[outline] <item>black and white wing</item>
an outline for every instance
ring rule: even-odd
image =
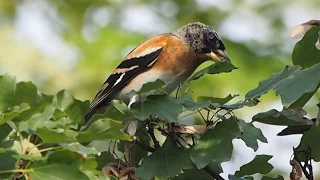
[[[85,118],[85,123],[89,120],[95,112],[95,110],[101,107],[109,104],[109,103],[119,91],[121,91],[133,78],[142,73],[146,71],[152,67],[158,58],[161,53],[163,48],[159,47],[161,48],[152,49],[152,51],[137,57],[135,57],[122,61],[120,65],[116,69],[108,78],[103,85],[101,89],[97,94],[92,102]]]

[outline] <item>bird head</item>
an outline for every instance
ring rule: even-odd
[[[215,30],[208,26],[204,24],[197,22],[195,23],[191,23],[184,26],[174,32],[175,35],[183,39],[188,46],[190,50],[196,53],[197,54],[204,55],[205,57],[210,59],[216,62],[219,61],[226,61],[224,60],[230,61],[230,59],[227,53],[224,45],[221,39]]]

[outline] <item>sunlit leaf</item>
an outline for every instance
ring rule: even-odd
[[[258,147],[258,143],[257,140],[260,140],[261,142],[268,143],[268,142],[266,138],[263,134],[261,130],[260,129],[255,127],[252,123],[246,123],[245,121],[241,120],[239,120],[239,124],[242,130],[242,132],[240,138],[244,141],[247,146],[252,148],[255,151],[257,151]]]
[[[45,179],[48,180],[67,179],[87,180],[89,180],[89,179],[86,175],[79,171],[77,167],[75,166],[69,166],[65,164],[52,164],[48,165],[45,165],[37,167],[32,168],[32,170],[29,174],[32,180],[41,180]]]
[[[280,83],[282,81],[300,69],[300,67],[298,66],[286,66],[286,68],[281,72],[272,74],[272,75],[270,78],[260,81],[258,87],[248,92],[245,97],[246,99],[250,99],[257,98],[271,90],[275,89]]]
[[[217,62],[214,64],[207,67],[206,68],[195,73],[189,80],[190,81],[196,80],[203,76],[203,75],[208,74],[213,74],[226,73],[230,72],[235,69],[237,69],[234,65],[227,61],[223,61],[221,62]]]
[[[93,147],[86,147],[79,143],[75,142],[75,143],[68,144],[64,143],[65,144],[60,144],[60,146],[67,150],[74,152],[80,152],[86,155],[95,154],[99,154],[99,152]]]
[[[273,166],[269,163],[267,162],[273,157],[270,155],[256,155],[254,159],[250,162],[249,163],[242,166],[241,166],[239,171],[236,171],[235,176],[238,177],[242,177],[248,175],[252,175],[258,173],[262,174],[266,174],[270,172],[273,168]]]
[[[231,118],[218,123],[213,129],[207,130],[205,134],[199,139],[197,143],[192,149],[191,158],[194,164],[199,168],[203,168],[208,165],[210,161],[219,162],[217,163],[224,162],[230,160],[232,153],[233,149],[232,140],[240,136],[240,131],[239,126],[235,119],[236,118]]]
[[[7,75],[3,75],[5,76],[0,76],[0,114],[7,110],[7,108],[14,104],[14,94],[16,86],[15,83],[15,78],[11,76]]]
[[[89,108],[89,101],[87,101],[83,102],[76,99],[68,92],[66,90],[62,90],[56,95],[57,97],[57,109],[58,109],[67,113],[69,118],[76,124],[82,124],[84,120],[84,118]]]
[[[21,141],[13,141],[13,143],[10,148],[13,150],[15,150],[19,155],[23,155],[27,154],[28,157],[24,157],[26,160],[26,158],[31,159],[37,159],[42,157],[42,155],[37,146],[36,145],[30,142],[26,139],[25,139]],[[28,154],[26,153],[27,151],[28,153]]]
[[[42,113],[37,113],[32,116],[30,120],[27,121],[28,129],[30,129],[32,131],[36,131],[38,128],[45,127],[49,124],[55,122],[51,122],[50,120],[52,117],[55,111],[55,107],[52,105],[48,106],[47,106]]]
[[[24,103],[23,103],[20,105],[12,107],[12,110],[9,112],[3,113],[1,117],[0,118],[0,125],[1,125],[9,121],[14,119],[15,118],[20,116],[22,112],[23,112],[30,109],[30,106],[28,104]]]
[[[192,161],[191,161],[189,157],[191,152],[187,149],[186,149],[172,145],[171,141],[168,139],[164,145],[163,148],[151,154],[151,155],[144,158],[143,159],[140,167],[138,167],[136,171],[136,175],[141,179],[144,180],[148,180],[155,176],[162,179],[166,179],[174,176],[181,173],[183,168],[184,169],[188,169],[193,167]]]
[[[66,129],[49,129],[45,127],[41,127],[43,128],[38,128],[36,132],[39,137],[41,138],[44,143],[57,143],[71,141],[75,140],[78,133],[72,130]]]
[[[98,120],[94,122],[87,128],[82,131],[80,131],[78,137],[77,135],[77,140],[80,142],[89,142],[95,140],[113,139],[126,140],[131,140],[131,137],[123,132],[122,129],[122,122],[120,121],[112,120],[107,118],[103,118]]]

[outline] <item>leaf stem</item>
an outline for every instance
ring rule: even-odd
[[[48,147],[50,148],[46,148],[39,150],[40,153],[43,152],[52,150],[61,148],[63,147]]]
[[[23,173],[27,173],[33,171],[32,169],[14,169],[12,170],[6,170],[0,171],[0,174],[11,173],[19,173],[19,172]]]

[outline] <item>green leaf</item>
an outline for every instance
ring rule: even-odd
[[[230,180],[253,180],[253,177],[252,176],[238,177],[234,176],[236,175],[230,175],[229,173],[228,178]]]
[[[303,108],[303,107],[312,97],[317,91],[319,89],[320,85],[320,83],[319,83],[317,88],[312,92],[310,93],[306,93],[303,95],[289,106],[288,108],[291,109],[299,108]]]
[[[312,159],[316,162],[319,162],[320,160],[320,146],[319,142],[320,136],[320,126],[313,125],[310,130],[304,133],[302,137],[299,145],[297,151],[306,151],[308,148],[309,146],[311,149],[311,155]],[[302,152],[301,154],[303,154]],[[300,159],[302,159],[301,157]],[[305,159],[304,157],[303,159]]]
[[[201,180],[212,179],[212,177],[202,169],[192,168],[194,169],[188,169],[183,171],[183,173],[179,175],[172,178],[172,180],[192,180],[199,179]]]
[[[227,61],[220,61],[222,62],[217,62],[212,65],[209,66],[204,69],[197,72],[188,80],[191,81],[196,80],[198,79],[204,75],[207,74],[217,74],[230,72],[235,69],[237,69],[234,65]]]
[[[36,167],[32,168],[32,170],[29,174],[32,180],[41,180],[45,179],[47,180],[70,179],[85,180],[89,180],[89,179],[86,175],[79,171],[77,167],[64,164],[51,164],[49,165],[45,165],[38,167]]]
[[[282,103],[286,105],[292,103],[298,99],[302,96],[307,93],[311,93],[315,91],[317,89],[320,82],[320,64],[317,64],[309,68],[302,70],[299,71],[293,74],[292,77],[286,79],[282,81],[276,89],[276,95],[280,95],[281,97]],[[320,55],[318,58],[320,59]]]
[[[42,113],[37,113],[32,116],[30,120],[27,121],[28,129],[32,131],[36,131],[38,128],[45,127],[49,124],[54,122],[50,121],[50,120],[53,116],[55,111],[55,107],[52,105],[48,106],[47,106]]]
[[[302,134],[307,131],[311,129],[312,125],[301,125],[297,126],[289,126],[277,134],[279,136],[293,135],[296,134]]]
[[[198,108],[205,108],[209,107],[212,103],[208,101],[199,102],[195,102],[189,94],[185,93],[176,100],[179,101],[183,106],[185,108],[188,110],[194,111],[195,110]],[[218,108],[218,103],[217,106]]]
[[[161,96],[155,95],[149,95],[151,96],[147,96],[146,100],[132,104],[130,111],[140,120],[145,120],[151,116],[149,115],[153,115],[158,116],[167,120],[170,122],[176,122],[177,120],[178,115],[182,112],[182,103],[176,99],[168,95],[159,95]]]
[[[256,106],[260,101],[258,99],[254,98],[255,99],[247,99],[244,101],[240,101],[236,103],[232,104],[224,105],[221,106],[221,108],[226,109],[231,109],[233,110],[242,108],[246,106],[249,107]]]
[[[284,70],[281,72],[272,74],[272,75],[270,78],[260,81],[258,87],[248,92],[245,97],[247,99],[259,98],[262,95],[266,93],[271,90],[275,89],[280,83],[282,81],[297,71],[302,67],[299,66],[286,66]]]
[[[211,103],[216,103],[222,105],[228,102],[234,98],[238,96],[239,95],[233,95],[229,94],[227,97],[223,98],[209,97],[205,96],[201,96],[197,98],[198,103],[199,102],[208,101]]]
[[[253,118],[252,117],[253,121],[260,122],[266,124],[282,126],[291,126],[308,125],[312,125],[313,121],[305,117],[306,113],[303,109],[287,109],[285,108],[280,112],[274,109],[270,110],[266,112],[256,114]]]
[[[38,94],[38,92],[36,86],[31,82],[19,82],[18,84],[17,82],[15,94],[16,104],[25,103],[29,104],[32,107],[36,106],[39,102],[40,104],[41,99]]]
[[[43,127],[37,129],[36,133],[41,139],[43,143],[58,143],[70,141],[74,141],[75,140],[78,133],[69,129],[49,129],[45,127]]]
[[[0,114],[6,111],[10,106],[14,104],[14,94],[16,86],[15,83],[15,78],[11,76],[7,75],[3,75],[5,76],[0,76]]]
[[[62,150],[58,151],[55,151],[49,154],[47,160],[46,164],[50,165],[51,164],[59,164],[74,165],[80,167],[80,165],[84,162],[83,159],[78,153],[69,151],[70,150]],[[37,163],[36,165],[38,165]]]
[[[14,151],[10,149],[4,149],[0,148],[0,171],[11,170],[16,169],[16,165],[18,160],[15,158],[18,157],[18,154]],[[0,174],[0,179],[10,178],[8,177],[14,173],[7,173],[3,174]]]
[[[279,175],[276,177],[263,176],[261,180],[284,180],[283,176]]]
[[[0,125],[0,142],[2,142],[6,137],[7,139],[7,137],[12,130],[12,128],[7,124],[4,124]]]
[[[82,124],[84,120],[84,118],[89,108],[89,101],[87,101],[83,102],[76,99],[68,92],[66,90],[62,90],[56,95],[57,99],[57,109],[58,109],[67,113],[68,117],[76,124]]]
[[[273,168],[273,166],[269,163],[267,162],[273,157],[270,155],[256,155],[254,159],[250,162],[249,163],[242,166],[239,171],[236,171],[235,176],[238,177],[242,177],[246,175],[252,175],[258,173],[262,174],[266,174],[270,172]]]
[[[77,139],[80,142],[89,142],[95,140],[114,139],[131,141],[131,137],[123,132],[122,129],[122,122],[120,121],[112,120],[108,118],[104,118],[98,120],[94,122],[87,128],[79,132]]]
[[[0,119],[0,125],[1,125],[9,121],[14,119],[15,118],[20,116],[22,112],[23,112],[30,109],[30,106],[28,104],[24,103],[20,104],[22,105],[12,107],[12,110],[9,112],[3,113]]]
[[[260,140],[261,142],[268,143],[267,139],[266,138],[263,134],[261,130],[260,129],[255,127],[252,123],[246,123],[245,121],[237,119],[239,120],[239,124],[242,130],[242,133],[240,137],[245,143],[248,147],[250,147],[255,151],[257,151],[258,147],[258,144],[257,140]]]
[[[68,150],[74,152],[80,152],[86,155],[94,154],[95,155],[100,153],[93,147],[86,147],[81,144],[77,142],[69,144],[67,144],[63,143],[65,144],[60,144],[60,146],[64,148],[66,150]]]
[[[299,65],[303,68],[307,68],[312,66],[320,62],[320,50],[318,50],[315,46],[315,44],[319,37],[318,33],[319,31],[319,27],[313,27],[313,28],[309,30],[303,38],[295,45],[292,55],[292,60],[294,65]]]
[[[191,152],[187,149],[179,147],[173,145],[170,139],[168,139],[163,146],[163,148],[153,153],[149,156],[145,157],[142,161],[141,166],[136,169],[136,176],[143,180],[148,180],[155,176],[161,179],[167,179],[181,173],[183,169],[189,169],[194,167],[189,157]]]
[[[165,84],[162,80],[158,79],[157,80],[153,82],[149,82],[142,85],[141,89],[137,92],[133,90],[133,91],[128,94],[130,96],[134,95],[135,94],[140,94],[150,92],[152,90],[161,89]]]
[[[107,112],[104,113],[103,116],[114,120],[123,120],[127,117],[128,113],[128,107],[122,102],[118,102],[112,101],[112,102],[108,108]]]
[[[192,149],[191,158],[193,162],[199,169],[204,167],[208,165],[211,160],[218,163],[223,162],[230,160],[232,153],[233,149],[232,140],[240,136],[240,131],[239,126],[234,117],[231,118],[220,122],[212,129],[207,130],[205,134],[199,139],[197,143]]]

